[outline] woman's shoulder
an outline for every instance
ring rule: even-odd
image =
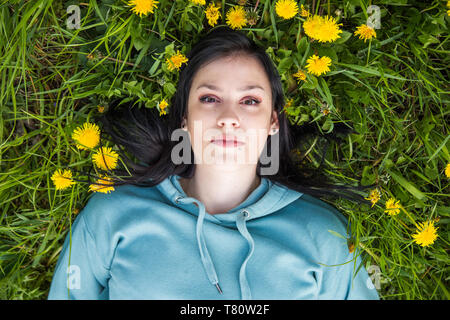
[[[302,194],[302,196],[292,203],[289,209],[289,213],[294,217],[294,220],[311,230],[313,232],[325,233],[330,234],[328,231],[330,231],[342,234],[347,232],[347,224],[348,222],[345,216],[336,208],[323,200],[307,194]]]
[[[320,199],[304,193],[300,198],[293,202],[289,209],[288,216],[284,217],[290,222],[288,224],[284,223],[283,224],[292,236],[294,242],[297,241],[303,248],[307,247],[313,248],[312,253],[328,264],[342,263],[345,259],[341,257],[347,257],[348,253],[347,239],[350,238],[347,219],[338,209]]]
[[[107,193],[97,192],[93,193],[88,199],[85,206],[80,214],[90,226],[107,221],[111,222],[131,218],[133,214],[139,214],[139,208],[148,207],[153,207],[159,202],[163,201],[161,195],[155,187],[142,187],[134,185],[126,184],[125,185],[115,186],[113,191]]]

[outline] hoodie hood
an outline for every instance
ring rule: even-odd
[[[239,205],[226,212],[212,215],[206,212],[204,204],[197,199],[187,196],[179,182],[180,176],[176,175],[171,175],[156,186],[159,190],[173,205],[182,209],[197,217],[196,230],[196,235],[200,256],[206,276],[210,283],[216,287],[218,291],[222,294],[222,290],[219,283],[219,277],[216,272],[216,269],[207,249],[207,239],[204,238],[203,227],[205,221],[230,227],[235,227],[243,238],[247,241],[248,247],[248,252],[246,257],[242,262],[239,273],[239,280],[242,299],[251,299],[251,292],[247,281],[246,272],[246,266],[252,255],[254,250],[254,242],[252,237],[247,228],[247,222],[251,223],[251,220],[260,219],[268,215],[273,214],[285,207],[302,196],[303,194],[263,177],[259,186]]]

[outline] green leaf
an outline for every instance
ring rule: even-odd
[[[140,51],[145,45],[146,47],[146,44],[142,39],[138,38],[133,38],[132,41],[134,48],[138,51]],[[150,44],[147,44],[147,49],[149,45]]]
[[[335,236],[336,236],[343,239],[347,239],[347,238],[340,234],[332,230],[328,230],[328,232],[329,232]]]
[[[433,154],[427,161],[427,163],[434,159],[435,156],[443,149],[448,159],[448,152],[445,146],[450,137],[450,135],[448,135],[445,139],[443,143],[439,146]]]
[[[370,185],[375,183],[376,179],[376,174],[372,172],[373,167],[371,166],[364,166],[364,168],[362,174],[361,184],[364,185]]]
[[[171,96],[176,92],[176,89],[174,85],[170,82],[166,82],[163,87],[163,89],[166,95]]]
[[[307,81],[302,84],[301,89],[314,89],[318,86],[318,82],[316,77],[312,76],[311,77],[307,77]]]
[[[381,78],[381,73],[377,70],[372,68],[366,67],[361,66],[353,64],[337,63],[336,64],[353,69],[366,74],[380,76]],[[393,79],[398,80],[407,81],[408,79],[401,77],[396,76],[385,73],[383,75],[384,77]]]
[[[332,63],[330,67],[332,67],[335,63],[339,62],[339,61],[338,57],[334,48],[333,48],[322,47],[317,49],[318,55],[321,57],[326,56],[332,59]]]
[[[331,95],[331,93],[326,82],[323,78],[320,78],[320,86],[317,87],[318,90],[322,97],[327,103],[329,106],[334,108],[333,99]]]
[[[308,46],[308,43],[307,38],[305,35],[304,38],[303,36],[299,42],[298,41],[297,48],[298,54],[303,54],[306,50]]]
[[[299,125],[304,123],[310,120],[310,116],[308,114],[302,113],[300,116],[300,120],[299,118],[297,124]]]
[[[425,48],[429,46],[431,44],[435,43],[439,43],[439,40],[432,36],[433,35],[427,34],[422,35],[418,36],[418,38],[423,44],[423,48]]]
[[[385,160],[384,161],[384,166],[387,170],[388,169],[394,166],[394,164],[392,160],[391,159],[387,159]]]
[[[292,50],[280,49],[278,50],[277,51],[278,56],[282,59],[287,58],[291,56]]]
[[[322,130],[326,132],[327,134],[329,133],[333,130],[334,126],[334,124],[332,120],[328,116],[322,126]]]
[[[293,58],[289,57],[281,60],[277,68],[280,74],[284,74],[286,71],[290,69],[293,64]]]
[[[160,60],[163,54],[161,54],[158,58],[158,60],[157,58],[149,71],[149,74],[153,76],[158,68],[161,62],[161,60]]]
[[[274,14],[274,7],[272,6],[270,6],[270,17],[273,30],[275,35],[275,39],[278,46],[278,34],[276,26],[276,22]]]
[[[174,53],[175,55],[175,43],[173,42],[169,42],[171,43],[166,46],[165,47],[165,54],[169,56],[173,55]]]
[[[387,169],[388,172],[394,180],[398,183],[415,197],[420,200],[426,199],[426,195],[423,193],[416,187],[410,182],[405,179],[400,173],[393,170]]]
[[[340,34],[340,38],[335,41],[334,43],[337,44],[341,44],[345,43],[351,36],[353,34],[347,31],[343,30],[344,31]]]
[[[432,184],[432,181],[430,180],[421,173],[413,169],[411,169],[411,172],[415,174],[420,178],[431,184]]]
[[[431,272],[430,275],[440,287],[444,293],[448,301],[449,298],[450,300],[450,295],[446,288],[446,286],[439,280],[441,279],[437,279]]]

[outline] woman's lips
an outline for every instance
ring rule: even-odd
[[[212,140],[212,144],[213,142],[216,146],[217,145],[224,147],[236,147],[244,145],[244,143],[236,140]]]

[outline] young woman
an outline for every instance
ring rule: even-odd
[[[356,252],[350,253],[345,239],[348,235],[346,220],[337,210],[314,196],[339,194],[331,189],[339,188],[313,179],[299,170],[292,159],[290,152],[301,132],[293,132],[282,110],[284,103],[282,87],[276,68],[263,49],[240,32],[223,27],[216,28],[194,46],[188,55],[188,62],[180,71],[177,91],[172,100],[167,121],[148,109],[127,108],[123,114],[112,106],[106,116],[100,120],[104,129],[118,145],[123,146],[138,159],[141,164],[128,163],[133,173],[132,178],[122,183],[111,193],[95,193],[75,221],[61,251],[50,290],[49,299],[379,299],[364,266],[354,275],[361,262]],[[352,198],[348,193],[341,196]]]

